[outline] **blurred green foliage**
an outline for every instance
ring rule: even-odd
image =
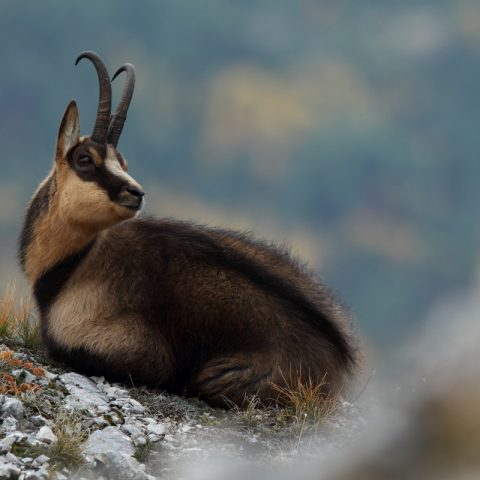
[[[470,281],[475,266],[479,236],[480,114],[480,3],[441,0],[386,2],[378,0],[304,1],[257,0],[196,2],[184,0],[127,2],[115,0],[73,2],[4,0],[0,5],[0,47],[2,67],[0,83],[0,245],[2,281],[8,281],[22,209],[39,180],[48,170],[59,120],[70,97],[78,98],[83,133],[90,133],[96,107],[97,83],[91,65],[73,65],[76,54],[88,48],[99,52],[112,70],[128,60],[136,65],[139,81],[120,146],[134,176],[149,187],[150,211],[159,215],[179,215],[205,221],[242,217],[235,225],[254,227],[263,234],[286,240],[315,266],[354,311],[361,329],[377,341],[391,342],[420,323],[430,305],[451,289],[459,289]]]

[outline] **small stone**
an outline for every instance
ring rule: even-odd
[[[84,376],[74,372],[70,372],[65,374],[60,375],[60,379],[67,387],[73,385],[87,391],[94,392],[98,392],[98,388],[94,382]]]
[[[100,389],[95,382],[77,373],[72,372],[70,373],[60,375],[60,379],[65,385],[70,394],[66,398],[65,402],[67,406],[73,409],[84,410],[88,410],[104,408],[108,411],[108,398]]]
[[[131,436],[136,436],[141,434],[142,432],[140,428],[133,424],[125,424],[120,427],[123,432],[126,433]]]
[[[53,373],[46,370],[44,370],[45,376],[47,379],[52,381],[57,379],[58,377],[58,375]]]
[[[5,454],[9,452],[14,444],[22,442],[27,439],[27,437],[24,433],[20,432],[14,432],[1,439],[0,442],[0,454]]]
[[[8,435],[0,441],[0,454],[4,454],[11,451],[12,445],[16,442],[18,437],[14,433]]]
[[[143,406],[139,405],[140,406],[134,405],[133,405],[128,408],[128,409],[131,413],[136,414],[142,414],[145,412],[145,408]]]
[[[21,419],[23,416],[24,410],[22,402],[16,398],[6,397],[4,401],[2,406],[2,410],[5,414],[13,416],[16,419]]]
[[[131,456],[128,456],[124,454],[118,454],[117,452],[109,451],[100,453],[95,457],[108,469],[109,477],[107,478],[113,478],[116,480],[150,480],[151,477],[142,470],[141,466],[137,460]]]
[[[44,426],[39,429],[39,430],[35,436],[39,441],[50,444],[55,442],[57,441],[57,437],[56,436],[48,426]]]
[[[105,377],[103,376],[98,377],[96,376],[92,376],[90,377],[95,383],[100,384],[104,384],[105,382]]]
[[[49,462],[50,458],[47,456],[43,454],[41,455],[40,455],[34,459],[34,462],[40,465],[44,464],[45,463]]]
[[[101,427],[106,427],[110,425],[110,423],[102,417],[97,417],[93,419],[93,422]]]
[[[132,437],[133,444],[137,447],[141,446],[145,446],[147,442],[146,439],[143,435],[137,435],[139,436]]]
[[[117,388],[115,394],[117,399],[118,398],[129,398],[129,394],[128,391],[122,388]]]
[[[45,418],[41,415],[31,416],[30,420],[34,425],[40,427],[46,425],[47,422]]]
[[[118,453],[125,454],[130,456],[134,454],[134,450],[130,438],[121,432],[117,427],[110,426],[101,430],[97,430],[90,435],[84,446],[84,452],[88,455],[96,457],[97,453],[105,451],[114,451]]]
[[[49,474],[47,470],[46,469],[42,467],[35,471],[31,471],[26,474],[25,480],[46,480],[49,478]]]
[[[7,417],[3,419],[2,428],[4,431],[8,433],[13,432],[17,430],[17,421],[14,417],[10,416]]]
[[[107,413],[110,409],[110,408],[106,403],[105,405],[101,405],[97,406],[97,411],[101,413]],[[91,413],[93,413],[92,411]]]
[[[149,434],[148,437],[148,438],[151,443],[155,443],[160,441],[160,440],[165,437],[153,434]]]
[[[128,480],[132,479],[139,480],[146,480],[147,476],[140,468],[139,462],[133,457],[135,450],[132,441],[116,427],[106,427],[105,429],[96,431],[91,434],[84,446],[84,453],[88,459],[90,457],[102,463],[108,469],[110,477],[119,480]]]
[[[18,465],[22,465],[22,463],[20,459],[16,456],[10,452],[6,454],[4,458],[9,462]]]
[[[10,463],[5,463],[0,465],[0,480],[11,480],[18,479],[21,473],[21,470],[16,466]]]
[[[25,439],[25,445],[31,447],[35,447],[39,446],[42,442],[37,438],[36,437],[34,433],[33,433]]]
[[[11,372],[14,377],[21,383],[33,383],[38,378],[26,369],[18,369]]]
[[[111,387],[104,387],[103,390],[111,400],[122,398],[128,398],[128,392],[124,389],[113,386],[109,386]]]
[[[147,431],[152,434],[157,435],[164,435],[166,431],[165,425],[157,423],[155,424],[151,424],[147,425]]]
[[[110,426],[112,423],[116,425],[122,424],[124,420],[115,412],[111,411],[105,417],[108,422],[109,422]]]

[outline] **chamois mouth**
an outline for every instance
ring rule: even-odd
[[[121,191],[120,198],[116,201],[119,205],[135,212],[139,211],[143,207],[144,201],[144,192],[135,186],[124,186]]]
[[[118,205],[123,207],[134,212],[137,212],[141,210],[144,204],[143,198],[142,198],[138,200],[130,200],[126,201],[124,200],[116,202]]]
[[[130,210],[134,212],[137,212],[141,210],[143,206],[143,200],[138,206],[125,204],[123,203],[119,203],[119,205]]]

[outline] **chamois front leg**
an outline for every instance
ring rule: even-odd
[[[272,355],[263,353],[237,353],[228,355],[216,357],[206,362],[194,378],[188,387],[188,394],[197,395],[211,405],[221,407],[226,407],[232,404],[240,406],[244,405],[252,395],[257,395],[263,404],[271,403],[275,394],[272,390],[272,379],[275,375],[276,369]]]

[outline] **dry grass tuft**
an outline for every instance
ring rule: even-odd
[[[40,322],[33,313],[32,303],[30,299],[17,298],[15,287],[9,287],[1,300],[0,298],[0,338],[5,342],[11,344],[13,343],[18,344],[32,351],[37,350],[41,343],[40,332]]]
[[[262,410],[265,411],[266,407],[262,405],[260,398],[256,395],[249,395],[251,396],[246,396],[245,401],[241,409],[235,408],[236,411],[240,414],[245,425],[250,429],[254,429],[264,422],[264,415],[262,414]]]
[[[325,427],[326,421],[332,419],[338,409],[339,403],[339,398],[328,393],[327,384],[324,378],[321,382],[315,382],[309,377],[305,381],[305,376],[299,373],[294,376],[291,375],[288,379],[284,377],[283,385],[273,385],[273,389],[278,394],[267,405],[263,404],[257,395],[246,396],[244,401],[240,407],[226,400],[225,400],[239,423],[239,427],[261,435],[270,433],[274,431],[285,437],[294,438],[296,442],[301,441],[305,435],[317,433],[320,429]]]
[[[13,331],[15,322],[15,292],[14,288],[9,288],[4,296],[0,301],[0,338],[5,339],[11,339],[13,335]]]
[[[273,412],[272,408],[263,405],[260,399],[257,395],[246,395],[241,406],[237,405],[226,398],[224,400],[226,404],[240,421],[240,425],[239,426],[244,428],[248,431],[256,431],[261,429],[269,422]]]
[[[81,418],[81,414],[69,412],[63,410],[56,413],[53,419],[52,430],[58,439],[55,442],[49,445],[32,446],[28,445],[16,447],[14,454],[21,457],[36,457],[42,454],[48,456],[50,465],[48,478],[56,478],[55,473],[67,468],[74,477],[86,463],[83,454],[83,448],[90,432],[82,426]]]
[[[42,452],[50,458],[50,464],[53,471],[61,470],[64,468],[70,468],[78,469],[84,465],[85,461],[83,454],[83,446],[90,432],[83,428],[80,415],[70,412],[60,411],[54,418],[52,430],[57,437],[57,441],[50,445]]]
[[[278,393],[277,401],[282,408],[287,421],[295,426],[300,436],[306,433],[315,433],[324,424],[326,420],[331,418],[337,412],[339,400],[338,396],[327,393],[325,376],[321,382],[314,382],[310,377],[306,380],[300,371],[295,376],[284,377],[285,382],[284,386],[276,385],[273,386]]]

